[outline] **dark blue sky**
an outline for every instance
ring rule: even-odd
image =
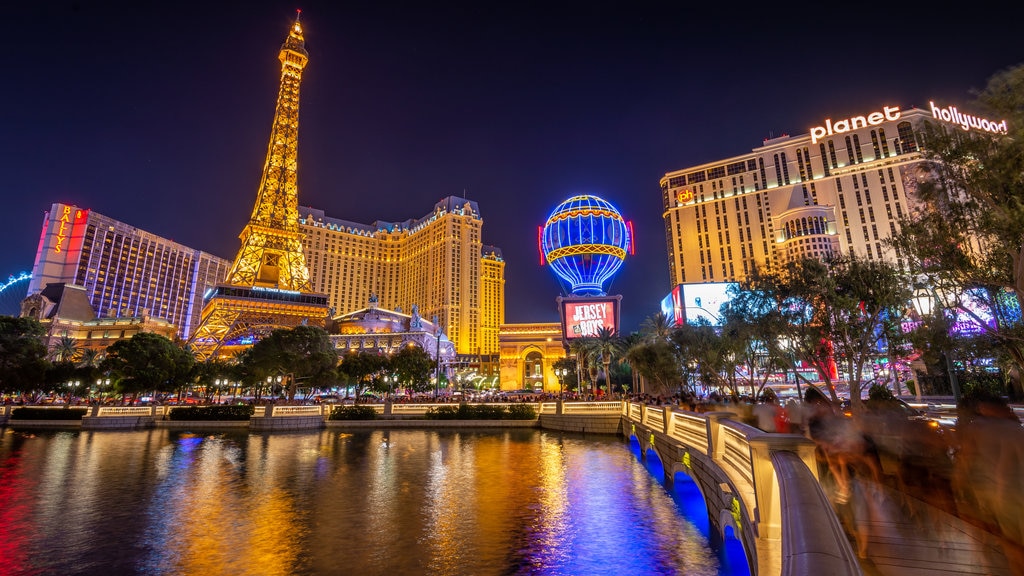
[[[422,217],[445,195],[463,195],[480,203],[485,243],[501,247],[506,259],[506,322],[556,321],[559,283],[538,261],[535,232],[558,203],[576,193],[596,194],[612,202],[634,224],[637,248],[610,287],[623,296],[623,330],[635,331],[670,289],[658,181],[665,172],[745,153],[769,137],[805,133],[825,117],[847,117],[889,104],[925,106],[930,98],[961,104],[995,72],[1024,62],[1024,44],[1007,27],[1017,12],[976,2],[951,12],[928,5],[863,5],[866,11],[842,13],[823,4],[764,3],[769,7],[742,8],[733,3],[649,2],[246,2],[145,1],[115,2],[29,0],[0,8],[6,30],[0,40],[5,63],[0,150],[4,207],[0,229],[0,277],[31,269],[44,211],[55,201],[73,203],[231,260],[239,248],[238,236],[251,211],[266,151],[280,71],[277,53],[297,8],[301,8],[310,61],[302,84],[299,147],[300,203],[323,208],[331,216],[364,223]]]

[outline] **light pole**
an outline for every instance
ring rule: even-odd
[[[930,290],[920,286],[915,290],[912,300],[913,306],[924,322],[924,318],[931,315],[936,302],[942,304],[934,290]],[[945,360],[945,365],[954,397],[954,402],[958,404],[961,396],[959,384],[955,372],[955,368],[950,357],[952,353],[951,351],[942,350],[941,353]],[[940,313],[945,314],[945,308],[943,304],[943,308]],[[919,382],[916,388],[920,388]]]
[[[567,375],[567,368],[561,367],[554,370],[555,374],[559,381],[559,400],[562,401],[563,399],[564,388],[563,384],[564,380],[564,376]]]
[[[442,333],[440,329],[439,321],[435,326],[436,346],[436,350],[435,359],[436,363],[435,370],[435,385],[434,398],[436,402],[439,393],[440,379],[440,367],[441,363],[440,354],[440,342]]]

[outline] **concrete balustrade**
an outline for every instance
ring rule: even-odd
[[[799,435],[768,433],[734,420],[731,412],[690,413],[671,407],[635,405],[623,407],[624,427],[639,440],[645,454],[651,449],[661,460],[666,474],[673,476],[679,471],[691,477],[700,489],[708,508],[710,521],[718,537],[724,537],[726,527],[731,527],[743,545],[753,574],[862,574],[860,565],[818,481],[813,442]]]

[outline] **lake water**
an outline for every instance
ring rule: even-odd
[[[623,438],[527,430],[477,431],[402,430],[348,431],[328,430],[288,433],[146,431],[32,431],[0,428],[0,576],[29,575],[364,575],[690,575],[747,574],[746,564],[735,540],[715,551],[710,548],[704,508],[691,484],[663,482],[660,466],[645,463],[634,446]]]

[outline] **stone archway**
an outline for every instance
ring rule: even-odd
[[[522,380],[524,389],[538,390],[542,390],[544,386],[545,362],[542,353],[538,350],[530,350],[524,355],[523,365]]]

